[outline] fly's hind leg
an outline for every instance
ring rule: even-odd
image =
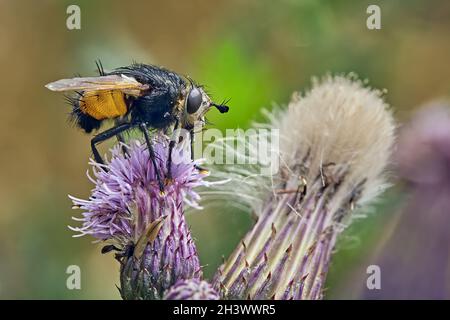
[[[100,143],[113,137],[118,135],[131,128],[132,126],[131,124],[127,123],[123,123],[100,133],[95,136],[91,139],[91,146],[94,158],[96,162],[100,164],[104,164],[104,162],[97,149],[96,144]]]

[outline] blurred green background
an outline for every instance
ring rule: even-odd
[[[2,123],[0,133],[0,298],[22,298],[91,299],[118,298],[118,264],[111,255],[101,255],[99,246],[86,237],[74,239],[67,225],[74,224],[70,217],[81,213],[72,210],[67,194],[87,198],[92,187],[85,175],[90,154],[89,137],[69,126],[66,120],[69,109],[62,96],[44,89],[45,83],[76,74],[93,75],[95,70],[94,60],[100,58],[106,69],[129,64],[134,60],[161,65],[188,75],[206,85],[216,99],[231,98],[231,111],[224,116],[212,111],[207,118],[221,129],[249,126],[252,120],[261,119],[259,109],[288,102],[292,91],[307,88],[311,77],[329,72],[355,72],[375,87],[388,89],[387,100],[393,106],[397,119],[405,122],[416,107],[432,98],[450,94],[450,1],[374,1],[253,0],[133,1],[2,1],[0,5],[0,89]],[[385,194],[366,219],[357,221],[342,237],[331,266],[326,293],[327,298],[354,298],[349,284],[364,273],[367,260],[389,233],[395,219],[395,209],[403,197],[396,187]],[[250,226],[252,220],[244,213],[224,209],[190,214],[189,218],[207,276],[211,276],[223,256],[227,256]],[[66,285],[66,267],[73,264],[81,266],[82,276],[81,290],[67,290]],[[381,8],[382,30],[367,30],[368,4],[378,4]],[[72,3],[81,7],[81,30],[68,30],[66,9]]]

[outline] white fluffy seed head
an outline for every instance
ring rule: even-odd
[[[279,129],[279,147],[276,151],[280,169],[276,175],[262,174],[259,166],[226,165],[212,170],[212,175],[220,179],[231,178],[231,182],[220,186],[216,191],[216,196],[222,194],[228,200],[234,195],[236,200],[258,213],[268,194],[273,193],[281,184],[292,177],[285,178],[285,174],[292,175],[298,174],[297,166],[302,165],[307,167],[305,181],[310,182],[316,180],[318,174],[323,174],[324,178],[333,179],[331,172],[345,172],[336,202],[337,206],[341,197],[348,197],[362,181],[364,185],[355,204],[361,204],[379,194],[386,187],[384,171],[390,158],[394,140],[395,123],[392,114],[384,100],[381,91],[369,88],[353,76],[326,76],[321,79],[313,79],[313,88],[304,94],[294,93],[287,108],[277,108],[268,114],[269,124],[260,124],[256,127]],[[249,159],[249,163],[256,159]]]
[[[355,184],[362,179],[366,180],[364,189],[360,199],[360,203],[370,199],[385,187],[383,172],[389,160],[394,140],[395,125],[392,114],[384,100],[380,91],[365,87],[361,81],[348,76],[327,76],[320,80],[314,78],[312,89],[304,95],[295,92],[286,110],[279,112],[272,117],[272,127],[280,129],[280,153],[281,163],[291,167],[297,163],[309,152],[309,172],[314,173],[319,171],[321,166],[333,165],[344,166],[350,168],[344,182],[350,185]]]

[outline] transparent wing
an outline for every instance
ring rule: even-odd
[[[79,77],[68,79],[62,79],[50,83],[44,86],[50,90],[59,92],[70,91],[87,91],[110,90],[120,90],[127,94],[138,96],[144,91],[149,89],[148,84],[143,84],[134,79],[134,78],[123,75],[107,75],[109,76],[89,77]]]

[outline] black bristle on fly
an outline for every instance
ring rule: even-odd
[[[98,72],[100,76],[105,76],[106,74],[103,67],[102,63],[100,59],[97,59],[95,62],[97,69]]]
[[[72,106],[72,110],[69,115],[69,122],[74,124],[85,131],[86,133],[90,133],[94,130],[98,130],[101,125],[101,121],[94,118],[83,112],[80,108],[80,99],[78,98],[83,96],[81,92],[76,92],[79,96],[79,97],[75,97],[67,95],[64,96],[66,103]]]

